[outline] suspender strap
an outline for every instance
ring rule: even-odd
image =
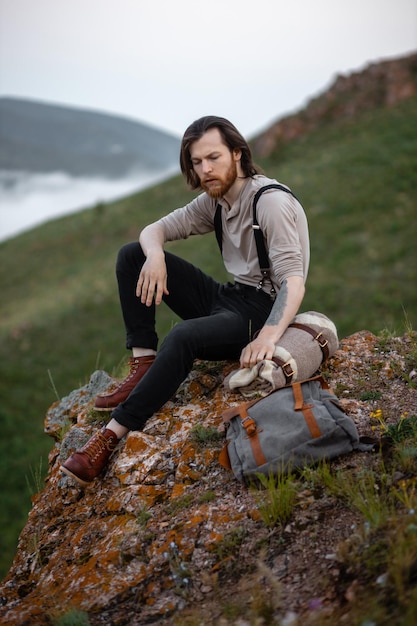
[[[221,219],[222,206],[218,203],[216,206],[216,210],[214,218],[214,223],[215,233],[218,245],[221,253],[222,253],[222,217]]]
[[[267,252],[266,250],[264,238],[257,219],[257,214],[256,210],[258,201],[261,195],[266,191],[272,189],[277,189],[291,194],[296,199],[297,199],[293,192],[289,189],[277,183],[273,183],[260,188],[256,193],[253,200],[253,223],[252,227],[254,232],[256,246],[259,263],[263,280],[269,278],[270,270],[270,266]],[[221,252],[222,252],[222,219],[221,217],[222,207],[218,202],[216,209],[214,220],[215,235]]]
[[[273,183],[275,184],[270,184],[263,187],[258,190],[254,197],[253,204],[253,227],[260,268],[263,276],[265,271],[265,277],[269,277],[269,267],[270,267],[268,255],[265,246],[264,238],[257,219],[257,206],[260,196],[266,191],[272,189],[277,189],[291,194],[295,198],[296,198],[292,191],[282,185]]]

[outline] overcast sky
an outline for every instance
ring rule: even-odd
[[[0,95],[23,97],[114,113],[136,119],[181,135],[190,122],[203,115],[214,114],[229,117],[247,137],[265,127],[274,120],[302,107],[308,100],[328,87],[337,74],[360,70],[371,62],[402,56],[417,49],[417,1],[412,0],[210,0],[203,2],[192,0],[0,0]]]

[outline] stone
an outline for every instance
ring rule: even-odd
[[[114,382],[105,372],[95,372],[88,383],[48,409],[44,432],[54,440],[44,489],[33,497],[27,523],[20,536],[15,559],[0,589],[0,623],[9,624],[48,626],[52,615],[61,615],[74,608],[88,613],[90,624],[141,625],[159,623],[192,606],[219,615],[219,598],[235,602],[239,575],[248,578],[242,588],[258,585],[257,570],[261,546],[269,544],[270,594],[279,583],[282,611],[289,624],[311,597],[340,597],[333,588],[322,589],[322,584],[338,586],[336,560],[338,542],[350,536],[358,518],[346,510],[340,519],[326,497],[318,502],[313,491],[302,491],[295,519],[278,536],[264,525],[253,492],[243,486],[217,462],[224,441],[198,441],[194,434],[195,427],[217,429],[224,409],[243,400],[239,395],[226,391],[221,382],[238,364],[198,362],[175,396],[147,424],[143,432],[131,432],[120,445],[102,477],[83,490],[60,472],[60,464],[72,451],[84,443],[101,424],[102,414],[96,415],[92,409],[96,393],[103,391]],[[417,412],[417,391],[398,378],[393,379],[385,365],[394,362],[402,363],[399,347],[407,344],[395,341],[387,354],[378,349],[378,339],[366,330],[344,339],[333,358],[324,367],[331,386],[348,390],[349,410],[353,413],[360,434],[372,434],[369,416],[373,405],[357,396],[365,379],[368,386],[377,384],[387,420],[398,420],[402,411]],[[355,599],[354,584],[344,594],[349,603]],[[306,562],[315,572],[305,580]],[[332,576],[327,575],[331,563]]]

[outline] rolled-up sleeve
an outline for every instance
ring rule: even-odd
[[[214,227],[214,216],[215,206],[212,200],[209,199],[206,194],[201,194],[186,205],[173,211],[156,222],[163,227],[166,241],[173,241],[181,239],[185,239],[192,235],[204,234],[213,231]]]
[[[282,284],[285,279],[291,276],[302,276],[305,282],[307,277],[310,255],[308,225],[305,213],[299,202],[291,195],[285,192],[273,190],[262,195],[258,204],[258,220],[265,237],[272,271],[278,285]]]

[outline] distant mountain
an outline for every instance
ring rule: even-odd
[[[102,113],[33,101],[5,97],[0,99],[0,170],[21,170],[35,173],[46,173],[54,171],[63,171],[73,176],[122,178],[134,171],[151,171],[168,169],[177,166],[180,142],[179,138],[145,124],[125,118]]]

